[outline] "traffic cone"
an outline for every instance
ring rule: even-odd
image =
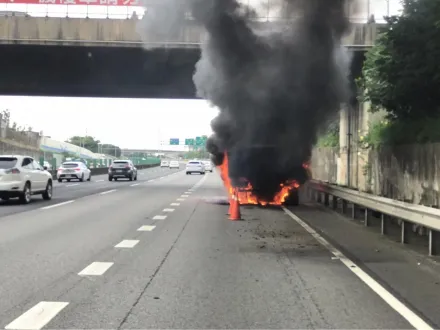
[[[237,197],[235,193],[232,197],[230,208],[230,213],[229,220],[234,221],[241,220],[240,205]]]
[[[233,197],[229,197],[229,207],[227,215],[231,215],[233,202],[233,198],[232,200]]]

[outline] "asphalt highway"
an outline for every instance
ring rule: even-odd
[[[291,209],[242,207],[243,221],[229,221],[226,214],[228,206],[223,204],[224,191],[218,174],[188,175],[181,171],[157,168],[141,171],[137,182],[107,182],[107,176],[95,177],[93,182],[55,184],[53,202],[44,202],[37,196],[32,204],[23,206],[6,203],[0,207],[0,328],[13,329],[170,329],[247,329],[317,329],[404,329],[423,328],[425,320],[433,315],[421,315],[412,304],[409,296],[401,307],[399,294],[377,286],[381,279],[362,271],[363,265],[335,252],[334,245],[306,224],[311,218],[328,214],[309,205]],[[438,296],[433,295],[430,299],[434,304]]]
[[[60,183],[56,180],[53,181],[53,197],[51,201],[44,201],[40,195],[36,195],[32,197],[32,202],[28,205],[23,205],[19,203],[18,199],[12,199],[8,201],[0,201],[0,217],[7,215],[39,208],[48,207],[57,204],[69,202],[76,199],[89,196],[100,193],[104,193],[111,190],[118,190],[136,186],[142,183],[161,178],[168,175],[173,174],[179,170],[176,169],[156,167],[138,171],[138,181],[130,181],[127,179],[118,179],[118,181],[108,181],[108,175],[96,175],[92,177],[91,181],[87,181],[81,182],[73,180],[70,182],[64,181]]]

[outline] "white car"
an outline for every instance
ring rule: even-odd
[[[69,161],[63,163],[60,167],[57,172],[57,176],[58,182],[61,182],[66,179],[69,183],[73,178],[74,180],[85,181],[83,180],[91,181],[91,172],[84,163],[80,162]]]
[[[53,168],[52,163],[51,165],[48,161],[44,161],[44,167],[47,171],[51,172],[49,171],[52,171]]]
[[[0,198],[3,200],[9,200],[9,198],[19,198],[21,202],[26,204],[30,202],[32,195],[41,194],[44,200],[48,200],[52,199],[53,186],[51,174],[31,157],[27,156],[11,155],[2,155],[0,158]]]
[[[205,170],[211,172],[212,174],[213,170],[213,167],[211,161],[204,161],[203,163],[205,167]]]
[[[169,167],[169,162],[164,160],[162,161],[161,162],[160,167]]]
[[[186,166],[186,174],[199,173],[203,175],[205,174],[205,167],[202,161],[194,160],[193,161],[189,161]]]
[[[175,168],[179,169],[180,167],[180,165],[178,161],[170,161],[169,166],[170,169]]]

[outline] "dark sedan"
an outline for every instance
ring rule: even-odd
[[[115,160],[109,168],[108,177],[109,181],[115,180],[115,181],[120,178],[125,178],[131,180],[129,181],[137,180],[137,169],[132,162],[133,161],[127,160]]]

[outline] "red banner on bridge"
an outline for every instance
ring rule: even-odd
[[[34,4],[57,5],[86,5],[109,6],[142,6],[143,1],[139,0],[0,0],[0,3],[5,4],[30,4],[34,5]]]

